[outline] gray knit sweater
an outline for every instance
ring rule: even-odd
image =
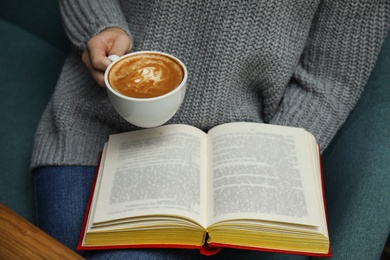
[[[300,0],[287,1],[277,0],[175,0],[114,1],[110,0],[62,0],[61,11],[66,31],[74,47],[65,63],[53,96],[43,115],[37,130],[32,159],[32,167],[47,165],[96,165],[99,152],[110,134],[137,129],[117,115],[110,103],[105,89],[97,86],[79,57],[90,38],[106,28],[116,26],[126,30],[133,40],[133,50],[157,50],[169,53],[179,58],[187,65],[189,73],[187,93],[181,109],[168,123],[183,123],[193,125],[206,131],[212,127],[226,122],[239,121],[263,122],[267,123],[303,127],[314,134],[323,151],[356,104],[375,62],[390,21],[390,1]]]

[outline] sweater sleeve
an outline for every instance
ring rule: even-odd
[[[71,42],[76,48],[80,52],[84,50],[89,39],[103,30],[110,27],[118,27],[124,30],[132,37],[118,1],[114,0],[60,0],[60,9],[65,30]]]
[[[333,1],[323,1],[319,6],[311,27],[307,43],[277,110],[269,119],[269,123],[302,127],[314,134],[323,152],[356,104],[362,92],[374,65],[382,43],[387,33],[390,20],[390,4],[386,1]]]

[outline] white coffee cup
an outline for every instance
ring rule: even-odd
[[[104,76],[104,80],[106,85],[109,98],[116,111],[128,122],[139,127],[148,128],[159,126],[165,123],[174,116],[180,107],[184,99],[187,82],[187,70],[185,65],[179,59],[168,54],[156,51],[140,51],[138,52],[133,52],[119,57],[115,55],[112,55],[108,57],[112,62],[106,70]],[[126,96],[116,91],[110,84],[108,78],[108,74],[111,68],[120,60],[132,55],[147,54],[151,53],[164,55],[174,60],[182,67],[183,73],[183,78],[179,86],[168,93],[160,96],[148,98],[135,98]]]

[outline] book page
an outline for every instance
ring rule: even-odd
[[[208,202],[208,214],[210,223],[235,218],[254,218],[271,221],[275,221],[318,226],[321,224],[320,211],[318,205],[319,198],[316,181],[314,177],[319,171],[313,172],[312,150],[307,147],[308,133],[302,129],[254,123],[229,123],[215,128],[210,131],[208,141],[210,157],[209,168],[209,191],[213,194]]]
[[[91,228],[93,224],[92,219],[95,214],[96,211],[97,195],[99,193],[101,182],[102,173],[104,169],[104,160],[101,159],[100,162],[97,176],[95,176],[96,179],[94,185],[94,189],[90,203],[89,212],[88,216],[87,221],[85,224],[85,228],[84,233],[82,237],[82,244],[84,244],[86,236],[85,235]],[[106,143],[103,148],[101,158],[105,158],[107,150],[107,143]]]
[[[205,224],[205,215],[204,211],[206,198],[205,185],[205,178],[201,173],[207,167],[201,162],[206,155],[206,134],[200,130],[190,126],[178,125],[169,125],[160,127],[110,136],[107,148],[107,155],[105,161],[101,187],[96,208],[95,222],[104,222],[112,220],[145,215],[179,215],[191,218],[203,225]]]

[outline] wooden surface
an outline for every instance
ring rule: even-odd
[[[83,259],[77,254],[47,234],[0,203],[0,259]]]

